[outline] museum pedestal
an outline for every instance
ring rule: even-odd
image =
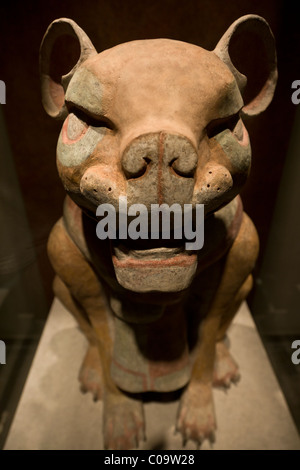
[[[81,394],[77,378],[79,369],[86,347],[86,340],[78,330],[72,316],[64,308],[59,301],[55,300],[52,307],[5,445],[6,450],[22,449],[27,450],[66,449],[70,450],[91,449],[103,449],[102,438],[102,402],[93,402],[91,394]],[[252,449],[300,449],[300,439],[259,337],[246,303],[244,302],[229,331],[230,350],[239,364],[241,371],[241,381],[226,391],[215,389],[214,394],[218,429],[215,444],[211,445],[205,440],[201,449],[243,450]],[[140,446],[141,449],[195,449],[196,445],[190,441],[183,448],[180,434],[173,434],[178,401],[174,400],[166,402],[146,402],[145,407],[147,441]]]

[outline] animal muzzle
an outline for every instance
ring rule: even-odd
[[[166,237],[163,227],[157,219],[157,226],[153,232],[152,219],[153,206],[165,205],[168,209],[176,205],[181,215],[184,204],[191,204],[195,182],[194,178],[198,160],[198,154],[192,142],[187,138],[181,135],[164,132],[144,134],[132,139],[122,153],[118,173],[126,190],[121,194],[117,178],[112,169],[111,174],[103,169],[88,169],[83,177],[81,187],[82,193],[96,200],[112,204],[116,210],[116,238],[111,239],[112,253],[112,260],[118,282],[125,288],[137,292],[180,292],[189,286],[194,276],[197,266],[197,255],[194,250],[186,249],[185,230],[179,227],[182,238],[177,237],[174,225],[175,216],[165,221],[170,223],[169,229],[170,236]],[[125,234],[128,233],[128,237],[121,237],[119,224],[120,206],[120,196],[126,196],[127,202],[126,212],[135,205],[141,205],[147,210],[145,235],[139,238],[130,236],[130,227],[131,217],[126,218]],[[188,219],[185,213],[180,219],[179,225]]]
[[[194,177],[198,159],[197,151],[189,139],[181,135],[168,133],[163,132],[144,134],[139,136],[132,140],[128,146],[124,150],[121,161],[122,169],[127,180],[127,197],[129,203],[142,203],[149,207],[152,203],[161,204],[165,203],[170,205],[174,203],[181,204],[190,203],[192,199],[194,186]]]
[[[128,203],[144,204],[150,211],[154,204],[171,206],[176,203],[180,207],[192,201],[194,185],[194,177],[199,155],[190,140],[181,135],[163,132],[143,134],[133,139],[124,150],[121,161],[122,169],[127,180],[127,197]],[[149,239],[137,243],[131,242],[114,246],[113,262],[117,278],[120,284],[129,289],[139,292],[159,291],[164,292],[180,291],[188,287],[196,270],[197,260],[195,253],[187,252],[184,248],[184,240],[174,240],[173,234],[169,240],[161,238],[161,232],[155,241]]]

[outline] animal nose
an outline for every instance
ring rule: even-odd
[[[156,150],[152,143],[153,142],[148,142],[148,145],[143,144],[141,145],[135,143],[128,148],[125,152],[122,159],[122,165],[123,171],[127,179],[131,179],[138,178],[142,176],[146,173],[148,165],[153,161],[153,156]]]
[[[159,133],[142,135],[136,138],[128,145],[123,154],[122,161],[122,166],[125,176],[129,179],[139,178],[146,174],[149,168],[157,169],[160,173],[170,171],[178,176],[189,178],[193,177],[197,165],[198,157],[197,153],[190,141],[183,136],[161,132]]]
[[[189,178],[193,177],[196,169],[198,160],[198,156],[197,152],[189,141],[185,138],[180,136],[174,135],[167,135],[165,139],[165,159],[166,163],[174,173],[181,177]]]
[[[172,204],[173,202],[184,203],[189,203],[193,193],[194,181],[194,176],[198,160],[198,154],[193,144],[187,137],[162,131],[153,133],[143,134],[133,139],[125,149],[122,156],[121,163],[124,175],[126,176],[128,185],[128,194],[135,198],[139,197],[139,202],[144,201],[145,204],[156,203],[165,203]]]

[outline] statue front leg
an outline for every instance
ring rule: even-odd
[[[226,383],[237,378],[237,367],[224,345],[220,343],[234,315],[247,295],[252,284],[251,273],[258,254],[258,238],[254,225],[245,213],[242,224],[238,235],[227,255],[221,279],[214,298],[207,314],[200,324],[197,347],[191,380],[181,398],[177,420],[177,430],[181,432],[184,441],[191,439],[200,444],[206,438],[213,442],[216,425],[212,388],[214,382]],[[220,362],[215,364],[216,360]]]
[[[80,328],[89,342],[89,347],[81,368],[80,377],[83,388],[93,393],[94,398],[103,398],[103,424],[104,446],[108,449],[126,449],[135,448],[144,437],[144,419],[142,403],[139,399],[133,399],[121,391],[112,381],[110,372],[112,348],[112,341],[108,319],[109,314],[105,295],[99,280],[91,266],[68,235],[61,219],[55,226],[50,235],[48,246],[49,257],[57,275],[54,285],[56,294],[77,320]]]

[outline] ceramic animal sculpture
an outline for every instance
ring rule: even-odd
[[[257,15],[247,15],[234,22],[212,52],[181,41],[167,39],[139,40],[119,45],[98,54],[86,34],[74,21],[64,18],[56,20],[49,27],[41,44],[40,61],[43,106],[51,117],[64,120],[57,146],[57,165],[59,174],[67,194],[62,218],[55,225],[50,235],[48,247],[49,256],[56,274],[54,285],[55,294],[74,316],[88,341],[88,347],[79,375],[82,389],[103,400],[104,446],[108,449],[134,448],[145,435],[142,393],[147,391],[168,392],[183,388],[175,427],[185,441],[190,439],[199,444],[205,439],[213,440],[216,426],[212,385],[227,387],[239,377],[238,367],[224,341],[227,329],[252,285],[252,272],[258,253],[258,236],[252,220],[244,213],[239,193],[249,174],[251,154],[249,138],[242,118],[260,114],[272,100],[277,78],[274,38],[266,21]],[[117,228],[117,238],[99,239],[95,230],[100,219],[96,214],[98,206],[109,203],[118,214],[120,200],[126,196],[128,206],[143,204],[149,211],[152,204],[204,206],[204,246],[197,250],[185,250],[185,238],[177,239],[171,233],[168,241],[159,232],[158,239],[121,239]],[[268,75],[260,91],[248,104],[243,101],[246,77],[233,65],[230,54],[232,41],[250,32],[260,39],[265,56]],[[79,54],[71,64],[74,42]],[[63,62],[70,71],[62,73]]]

